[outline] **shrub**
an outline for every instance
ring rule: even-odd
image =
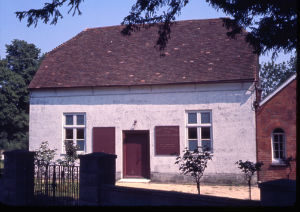
[[[262,162],[252,163],[254,162],[248,161],[248,160],[244,162],[241,160],[237,161],[236,164],[238,164],[238,168],[244,173],[245,180],[247,180],[249,189],[249,198],[251,201],[251,182],[253,175],[254,177],[255,172],[260,171],[263,164]]]
[[[202,177],[207,166],[207,162],[212,159],[212,154],[208,151],[204,150],[200,147],[199,147],[193,151],[191,151],[186,148],[185,148],[183,156],[177,156],[175,164],[180,164],[179,170],[185,175],[189,175],[193,177],[197,185],[198,194],[200,195],[200,180]]]

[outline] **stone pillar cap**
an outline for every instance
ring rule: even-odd
[[[117,155],[113,154],[110,154],[102,152],[97,152],[88,154],[82,155],[77,156],[81,159],[82,158],[96,157],[97,158],[117,158]]]
[[[11,154],[34,154],[36,153],[31,151],[25,150],[13,150],[9,151],[6,151],[2,153],[5,155],[5,156]]]
[[[268,187],[273,188],[275,187],[280,188],[296,188],[296,182],[295,180],[287,179],[278,179],[276,180],[268,181],[260,183],[258,184],[259,188],[264,188]]]

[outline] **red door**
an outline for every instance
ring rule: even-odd
[[[150,178],[150,164],[149,141],[149,131],[133,130],[135,131],[123,131],[123,144],[124,142],[123,150],[123,169],[124,177],[130,178]]]

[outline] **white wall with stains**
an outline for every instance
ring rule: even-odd
[[[241,159],[256,162],[255,123],[255,113],[252,106],[255,97],[252,83],[224,83],[222,84],[202,84],[150,86],[112,87],[103,88],[61,89],[48,89],[32,90],[30,94],[30,108],[29,149],[34,150],[38,148],[41,142],[48,141],[51,148],[58,148],[58,157],[62,154],[63,131],[63,113],[82,112],[86,114],[86,153],[92,153],[92,127],[116,127],[116,137],[117,171],[122,178],[122,165],[123,151],[122,130],[131,130],[136,119],[135,130],[150,130],[150,161],[151,173],[173,175],[179,173],[178,165],[174,165],[176,156],[155,156],[154,127],[160,125],[180,125],[180,151],[187,147],[186,124],[186,110],[212,110],[213,160],[209,162],[205,174],[209,176],[237,175],[241,173],[235,162]]]

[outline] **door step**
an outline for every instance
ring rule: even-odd
[[[124,178],[117,181],[120,182],[126,182],[131,183],[129,182],[136,183],[149,183],[150,181],[150,179],[140,178]]]

